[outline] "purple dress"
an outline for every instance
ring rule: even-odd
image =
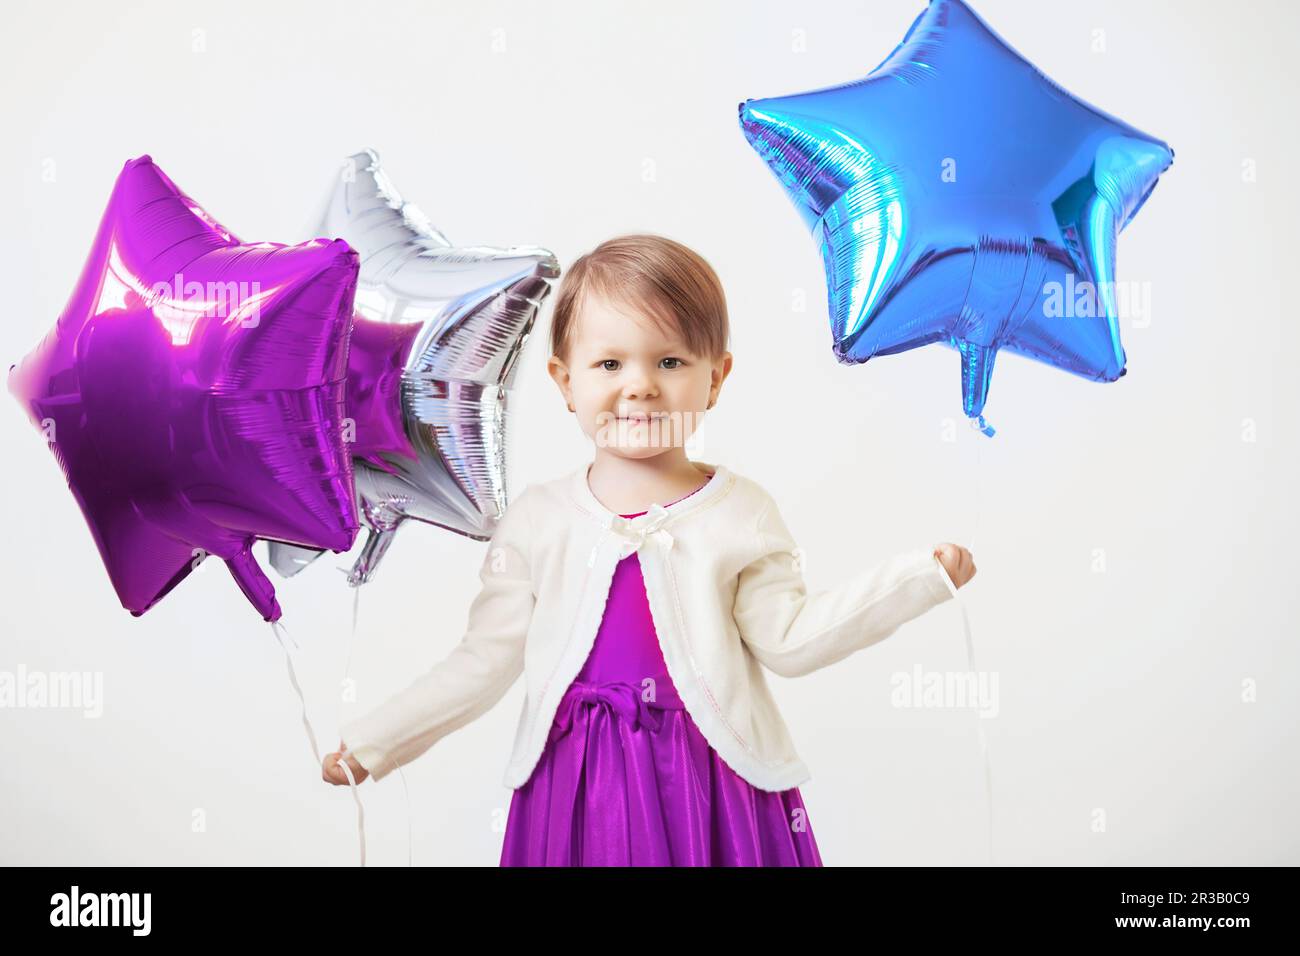
[[[512,794],[500,866],[822,866],[820,856],[798,787],[779,792],[760,791],[732,770],[711,748],[684,707],[669,676],[650,613],[638,556],[635,552],[617,564],[602,621],[586,664],[562,697],[544,751],[528,781]]]

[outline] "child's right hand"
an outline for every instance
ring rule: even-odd
[[[343,768],[340,764],[340,760],[345,744],[341,740],[339,751],[327,755],[322,761],[322,777],[326,782],[336,785],[348,785],[349,781]],[[368,776],[368,771],[350,754],[347,758],[347,764],[353,775],[355,782],[359,784]]]

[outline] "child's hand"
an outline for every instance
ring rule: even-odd
[[[341,740],[339,752],[328,754],[322,761],[322,777],[326,782],[337,785],[348,785],[349,781],[343,768],[340,764],[341,751],[346,747]],[[354,756],[348,755],[347,764],[351,770],[356,783],[361,783],[368,775],[368,771],[357,762]]]
[[[937,546],[934,552],[935,556],[940,562],[951,579],[954,586],[960,588],[972,578],[977,571],[971,554],[966,548],[950,543],[944,543]]]

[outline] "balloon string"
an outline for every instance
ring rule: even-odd
[[[988,743],[984,727],[984,719],[977,711],[976,716],[976,726],[980,744],[985,780],[987,815],[988,853],[989,865],[994,867],[994,814],[991,766]],[[977,673],[974,655],[972,635],[967,606],[963,600],[959,604],[962,616],[969,670],[973,674]]]
[[[305,697],[297,678],[291,655],[285,642],[285,635],[298,647],[295,641],[284,626],[277,621],[271,621],[271,627],[284,652],[290,682],[300,701],[302,722],[306,731],[315,761],[318,767],[321,762],[320,752],[315,733],[308,717]]]
[[[988,824],[987,828],[989,865],[994,866],[994,840],[993,836],[994,816],[991,768],[988,745],[983,724],[983,719],[977,712],[976,723],[984,770]],[[973,676],[977,674],[971,629],[967,605],[940,563],[943,578],[961,612],[968,663],[968,670]]]
[[[359,605],[360,592],[359,588],[353,587],[353,594],[352,617],[352,627],[345,667],[345,681],[350,677],[350,673],[352,658],[352,653],[356,638],[358,625]]]
[[[397,770],[403,786],[407,806],[408,828],[408,867],[413,866],[413,842],[412,813],[409,790],[400,765],[397,765]]]
[[[976,723],[985,775],[986,801],[988,816],[988,853],[990,866],[994,865],[994,843],[993,834],[994,816],[990,758],[983,720],[977,713]],[[975,517],[968,550],[974,555],[983,508],[982,441],[974,441],[976,461],[974,470],[975,502]],[[974,676],[977,674],[969,616],[967,605],[949,579],[948,585],[959,606],[962,617],[969,672]]]
[[[353,585],[352,626],[345,668],[344,683],[350,678],[352,651],[355,645],[358,627],[360,588]],[[345,760],[351,753],[350,748],[346,748],[341,755],[340,764],[348,778],[358,810],[358,828],[361,836],[362,856],[364,866],[364,818],[353,775]],[[402,783],[407,807],[408,831],[408,867],[413,866],[413,815],[408,786],[400,765],[395,765]]]
[[[968,549],[974,554],[983,507],[982,484],[982,442],[978,441],[974,442],[976,460],[974,469],[975,475],[975,519]]]
[[[271,626],[274,634],[281,646],[284,653],[290,681],[300,700],[302,719],[312,751],[315,767],[321,767],[322,760],[316,736],[308,716],[305,696],[298,681],[292,659],[285,641],[285,635],[298,648],[297,642],[283,625],[278,621],[272,621]],[[365,867],[364,815],[353,776],[345,761],[340,761],[351,786],[353,798],[357,805],[360,848],[360,866]]]
[[[350,750],[346,750],[341,754],[338,764],[343,770],[347,778],[357,811],[357,821],[360,850],[360,866],[365,867],[365,844],[364,811],[359,795],[356,782],[347,760],[350,755]]]

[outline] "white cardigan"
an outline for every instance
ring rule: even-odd
[[[831,591],[807,592],[796,545],[772,498],[757,483],[723,467],[697,463],[713,473],[704,488],[666,507],[655,503],[647,513],[628,520],[607,510],[590,491],[587,465],[564,477],[526,487],[500,517],[480,570],[482,588],[470,606],[465,635],[448,656],[378,708],[341,727],[344,744],[377,781],[422,754],[443,737],[486,713],[523,673],[527,692],[503,783],[514,789],[526,783],[542,754],[560,700],[585,663],[597,634],[617,561],[638,550],[650,609],[668,672],[691,718],[725,763],[757,788],[778,792],[806,782],[811,774],[796,752],[760,665],[786,677],[811,673],[891,635],[900,625],[957,593],[930,547],[909,551],[855,574]]]

